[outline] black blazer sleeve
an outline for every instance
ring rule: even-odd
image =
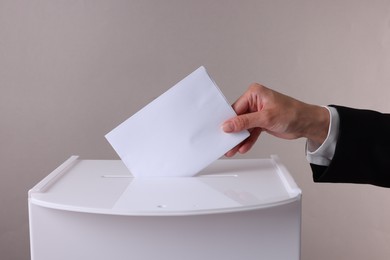
[[[328,167],[311,164],[313,175],[314,182],[352,183],[360,183],[378,185],[376,186],[390,187],[390,114],[385,114],[374,111],[349,108],[340,106],[334,106],[337,110],[340,117],[340,124],[339,135],[333,159]]]

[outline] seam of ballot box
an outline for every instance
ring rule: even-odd
[[[54,170],[47,176],[38,183],[31,189],[30,189],[28,193],[30,199],[31,195],[35,193],[42,193],[46,191],[64,175],[69,169],[75,165],[78,160],[79,156],[74,155],[69,158],[63,163]]]
[[[230,207],[216,210],[209,210],[211,209],[204,210],[200,210],[176,211],[178,212],[170,211],[148,211],[150,212],[138,211],[131,212],[125,211],[113,211],[112,208],[106,209],[102,209],[86,207],[74,206],[67,205],[48,202],[43,201],[32,198],[28,200],[34,204],[46,208],[56,210],[60,210],[69,212],[80,213],[94,214],[116,216],[123,216],[146,217],[183,216],[194,216],[216,214],[225,214],[259,210],[262,209],[266,209],[275,207],[291,203],[297,200],[300,197],[292,197],[292,198],[266,204],[262,204],[261,206],[248,206],[237,208]]]

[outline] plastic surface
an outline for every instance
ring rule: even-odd
[[[234,159],[218,160],[194,177],[171,177],[133,178],[131,174],[120,160],[79,160],[77,156],[73,156],[28,192],[30,203],[48,208],[79,212],[135,216],[169,216],[192,215],[234,212],[266,208],[289,203],[300,199],[301,192],[285,168],[274,155],[271,159]]]
[[[29,191],[29,215],[31,260],[107,259],[124,260],[132,258],[139,260],[169,259],[204,260],[224,259],[229,260],[243,259],[248,260],[300,260],[301,192],[286,169],[275,155],[269,159],[239,160],[230,159],[216,161],[195,177],[163,178],[133,178],[121,161],[115,160],[98,161],[94,160],[79,160],[77,156],[72,156]]]

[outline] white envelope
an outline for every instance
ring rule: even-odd
[[[156,99],[118,126],[105,136],[134,177],[167,176],[175,177],[182,176],[193,176],[249,136],[248,131],[226,134],[221,128],[222,122],[237,115],[226,100],[222,93],[207,73],[205,67],[200,67]]]

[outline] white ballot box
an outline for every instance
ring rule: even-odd
[[[242,260],[299,260],[300,254],[301,192],[288,172],[276,156],[266,159],[227,159],[217,160],[194,177],[142,177],[133,178],[121,160],[80,160],[77,156],[73,156],[65,162],[30,190],[28,194],[31,252],[32,260],[117,260],[121,259],[152,260],[217,260],[221,259]]]

